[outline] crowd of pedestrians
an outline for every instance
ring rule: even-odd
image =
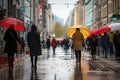
[[[54,56],[56,53],[56,48],[57,46],[61,46],[61,47],[65,52],[67,54],[69,49],[71,49],[71,53],[73,50],[76,58],[76,63],[80,63],[81,61],[81,52],[82,50],[86,51],[90,53],[92,58],[95,59],[96,55],[101,56],[105,58],[106,58],[110,57],[108,56],[115,57],[115,59],[120,59],[120,31],[111,32],[102,34],[103,35],[93,35],[85,40],[83,35],[80,31],[80,28],[76,28],[76,30],[72,37],[70,38],[65,38],[61,41],[55,39],[55,37],[48,37],[45,42],[44,40],[44,45],[46,45],[46,47],[47,51],[49,55],[49,51],[52,46],[53,54]],[[9,68],[12,69],[13,69],[14,55],[16,52],[17,54],[17,45],[16,41],[17,41],[22,45],[22,49],[21,53],[24,53],[25,42],[23,37],[20,38],[18,37],[13,25],[11,25],[7,30],[5,33],[4,37],[4,41],[6,42],[4,50],[5,54],[6,52],[8,56]],[[42,54],[42,49],[41,51],[42,43],[40,39],[40,34],[41,33],[37,32],[37,28],[36,25],[33,24],[31,27],[31,31],[27,33],[29,34],[27,36],[27,41],[30,52],[31,68],[37,68],[37,64],[38,56]]]
[[[90,37],[89,37],[84,41],[86,41],[85,45],[86,45],[84,49],[86,50],[84,51],[88,51],[92,56],[92,57],[97,55],[105,58],[111,57],[116,59],[120,59],[120,32],[119,31],[115,31],[115,32],[104,33],[104,34],[98,36],[94,35]]]

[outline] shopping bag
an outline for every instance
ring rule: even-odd
[[[20,53],[21,55],[22,49],[22,45],[17,41],[16,40],[17,46],[17,53]]]

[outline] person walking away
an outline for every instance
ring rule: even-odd
[[[30,50],[30,54],[31,64],[31,68],[33,68],[37,69],[37,64],[38,56],[42,54],[40,40],[40,35],[37,31],[36,25],[33,24],[31,28],[31,30],[32,31],[28,32],[27,40],[28,42],[28,46]]]
[[[101,44],[103,52],[103,55],[106,59],[108,56],[108,52],[110,41],[109,43],[109,38],[106,32],[105,32],[103,36],[101,38]]]
[[[87,52],[91,53],[90,52],[90,38],[89,36],[86,40]]]
[[[50,47],[50,43],[51,45],[49,37],[46,42],[47,51],[49,54]]]
[[[94,35],[93,35],[90,40],[90,44],[91,52],[92,59],[95,59],[96,52],[97,44],[97,37]]]
[[[81,54],[82,46],[82,42],[84,39],[83,35],[80,31],[80,28],[76,28],[76,32],[72,34],[74,35],[72,36],[73,46],[73,50],[75,51],[76,61],[77,65],[79,63],[81,63]]]
[[[101,34],[97,36],[97,45],[98,43],[97,48],[97,55],[100,56],[101,56]]]
[[[20,41],[15,30],[14,31],[14,27],[12,24],[7,30],[5,33],[4,37],[5,45],[4,52],[7,53],[8,61],[9,69],[12,70],[13,69],[14,55],[16,52],[17,54],[17,46],[16,39],[20,44]]]
[[[120,32],[118,31],[117,30],[113,38],[115,49],[115,57],[116,59],[120,59]]]
[[[64,50],[67,55],[67,53],[70,45],[69,44],[69,38],[66,38],[64,44]]]
[[[53,38],[51,44],[51,45],[53,49],[53,55],[55,55],[55,50],[57,46],[57,42],[55,38]]]

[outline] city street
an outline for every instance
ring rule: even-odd
[[[46,49],[43,49],[43,55],[39,57],[38,66],[37,70],[33,70],[31,69],[30,58],[28,57],[24,60],[18,63],[16,63],[13,71],[9,71],[7,67],[4,68],[0,70],[0,80],[119,80],[120,78],[120,65],[114,61],[110,62],[110,60],[106,60],[101,58],[97,58],[96,60],[91,60],[91,56],[86,52],[82,52],[82,60],[81,65],[76,64],[75,60],[75,56],[74,58],[73,55],[70,54],[70,49],[67,54],[65,53],[64,52],[61,47],[57,47],[59,48],[56,48],[56,54],[54,55],[52,54],[52,50],[51,48],[49,55],[46,51]]]

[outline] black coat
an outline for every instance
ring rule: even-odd
[[[30,50],[30,56],[37,56],[42,54],[41,49],[40,38],[40,34],[39,33],[35,31],[30,31],[32,32],[29,32],[27,37],[28,45],[28,46]]]
[[[8,29],[5,33],[5,35],[4,34],[5,48],[4,48],[4,52],[9,54],[14,54],[14,53],[17,53],[17,43],[16,43],[16,39],[18,42],[20,42],[19,39],[15,30]],[[10,34],[11,31],[12,35]],[[14,38],[12,37],[13,34]],[[15,38],[15,39],[14,39]]]
[[[47,39],[46,44],[47,49],[50,49],[51,43],[50,44],[50,39]]]

